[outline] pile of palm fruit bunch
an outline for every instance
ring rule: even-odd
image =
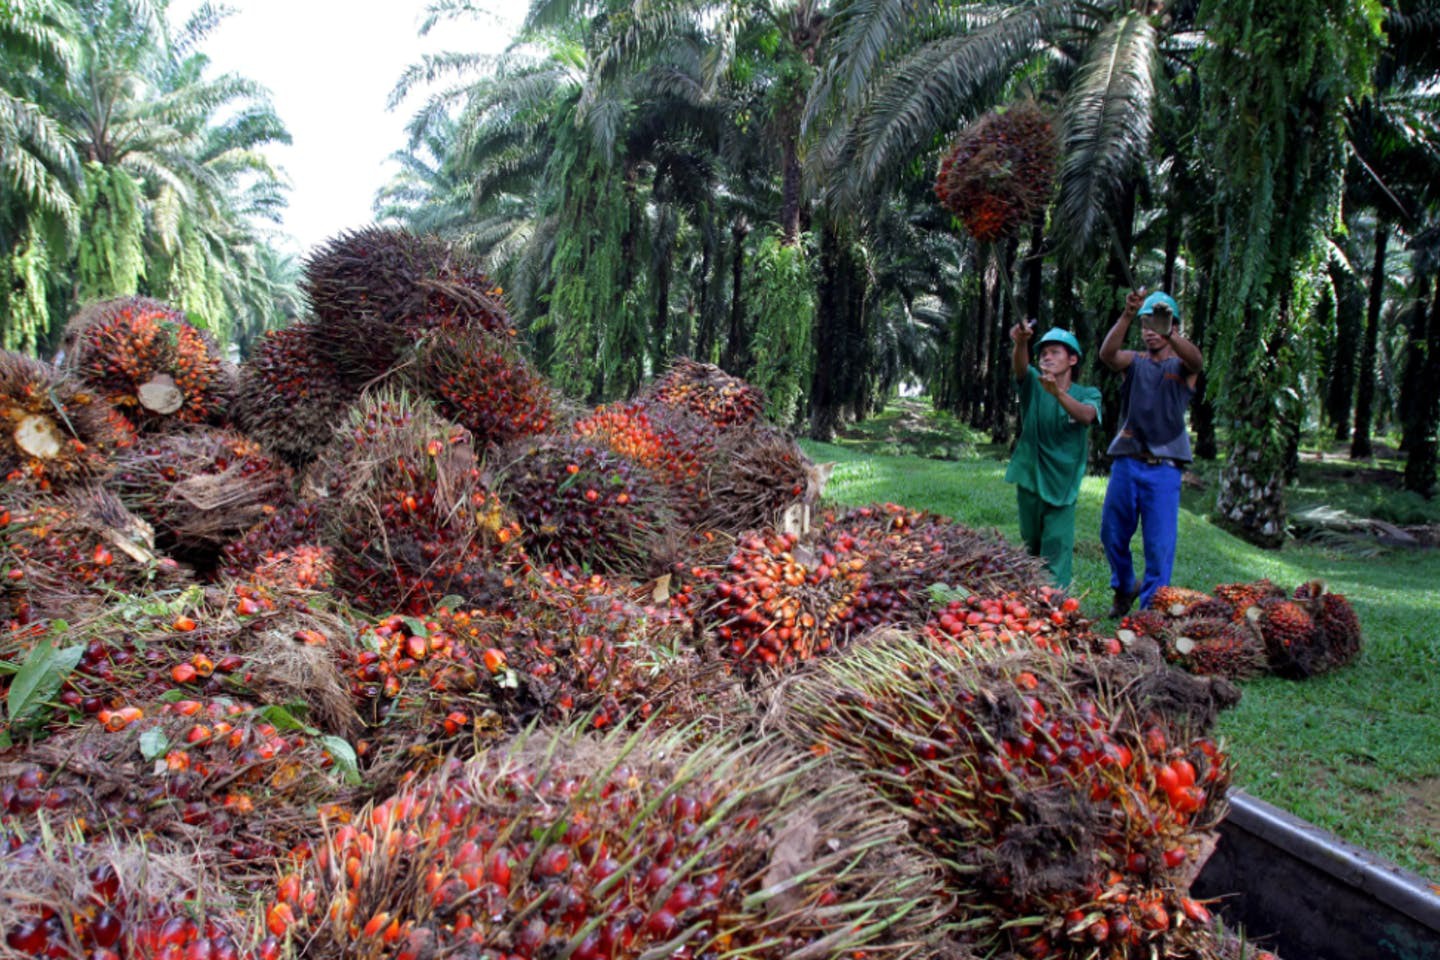
[[[939,649],[922,638],[897,633],[875,637],[790,684],[780,705],[784,726],[798,743],[865,778],[896,812],[906,817],[912,841],[933,853],[945,867],[941,891],[951,899],[953,917],[970,931],[979,954],[1022,958],[1216,957],[1226,955],[1206,906],[1189,897],[1189,886],[1223,815],[1231,765],[1203,727],[1214,712],[1202,684],[1187,710],[1138,691],[1155,691],[1138,666],[1115,658],[1076,660],[1033,650]]]
[[[87,307],[68,323],[64,339],[64,364],[86,388],[94,391],[143,431],[188,424],[217,422],[225,415],[234,385],[212,336],[189,323],[180,311],[162,302],[144,297],[128,297],[100,302]]]
[[[1304,678],[1324,673],[1352,662],[1361,653],[1362,633],[1355,611],[1344,595],[1328,592],[1320,581],[1309,581],[1288,592],[1267,579],[1250,582],[1220,584],[1209,594],[1181,587],[1165,587],[1157,591],[1148,609],[1125,618],[1116,634],[1127,646],[1142,638],[1156,643],[1167,660],[1194,673],[1239,679],[1270,673],[1293,678]]]
[[[739,956],[769,958],[914,955],[941,911],[930,889],[933,872],[908,849],[893,846],[904,826],[852,777],[818,779],[815,765],[769,744],[688,746],[682,732],[648,742],[549,735],[439,769],[334,829],[300,869],[282,878],[266,913],[269,930],[305,947],[306,957],[389,958],[461,955],[512,960],[566,956],[581,960]]]
[[[959,218],[972,237],[984,243],[1012,235],[1044,209],[1052,192],[1059,147],[1051,118],[1043,108],[1031,101],[1023,101],[978,117],[961,131],[941,160],[934,188],[939,204]]]
[[[115,471],[106,484],[127,508],[153,527],[157,544],[165,553],[206,573],[218,563],[223,548],[279,509],[293,502],[294,474],[288,465],[267,455],[255,441],[231,430],[200,426],[141,438],[116,458]]]
[[[0,356],[0,475],[5,483],[47,491],[103,478],[113,469],[113,457],[134,442],[134,429],[109,403],[44,362],[4,351]]]
[[[435,240],[377,228],[337,238],[306,264],[313,320],[265,339],[242,371],[228,423],[219,391],[189,418],[194,357],[122,387],[80,373],[137,370],[166,343],[191,343],[174,312],[148,301],[90,311],[73,325],[66,367],[0,366],[11,478],[0,506],[0,758],[0,872],[27,880],[0,895],[0,940],[20,956],[439,957],[917,957],[1234,957],[1185,890],[1222,806],[1229,765],[1203,734],[1225,687],[1166,667],[1138,677],[1118,638],[1100,636],[1034,560],[994,535],[894,503],[820,513],[825,477],[788,434],[763,420],[760,391],[711,365],[683,359],[632,398],[578,413],[527,367],[496,289],[474,263]],[[1324,592],[1257,600],[1281,624],[1280,599],[1323,619]],[[174,885],[148,886],[136,857],[165,872],[180,851],[191,864]],[[123,870],[118,896],[94,859],[97,850]],[[65,890],[50,892],[30,863],[49,863]]]

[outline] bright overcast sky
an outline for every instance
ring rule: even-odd
[[[450,50],[500,52],[508,41],[526,6],[516,0],[497,0],[488,7],[508,19],[508,24],[440,23],[424,39],[417,35],[426,0],[231,0],[227,5],[235,10],[202,45],[217,72],[236,72],[269,88],[276,111],[292,135],[293,145],[271,147],[271,156],[293,183],[283,229],[293,237],[301,254],[342,230],[371,223],[374,196],[397,169],[387,158],[406,144],[404,126],[423,95],[414,94],[394,112],[385,110],[389,94],[407,66],[420,60],[423,53]],[[197,0],[173,0],[169,14],[177,28],[198,4]]]

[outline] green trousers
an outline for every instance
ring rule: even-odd
[[[1017,485],[1017,497],[1021,538],[1029,554],[1043,558],[1057,587],[1068,588],[1071,581],[1075,535],[1075,504],[1056,506],[1045,502],[1033,491]]]

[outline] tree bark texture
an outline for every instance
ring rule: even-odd
[[[1364,328],[1365,302],[1363,290],[1351,273],[1338,262],[1332,260],[1328,268],[1335,295],[1335,335],[1332,361],[1328,369],[1325,409],[1327,417],[1334,429],[1334,440],[1343,441],[1350,437],[1351,419],[1356,390],[1356,372]]]
[[[858,397],[863,352],[864,312],[866,281],[864,270],[849,241],[832,223],[827,222],[821,232],[820,267],[821,275],[817,293],[815,365],[811,388],[810,438],[823,441],[832,440],[842,421],[844,412]]]
[[[1433,297],[1427,310],[1422,300],[1420,309],[1425,315],[1425,336],[1421,369],[1413,399],[1414,417],[1413,424],[1407,424],[1407,431],[1411,436],[1404,478],[1405,488],[1428,498],[1435,496],[1437,484],[1437,464],[1440,428],[1440,282],[1435,282]]]

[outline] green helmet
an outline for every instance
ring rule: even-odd
[[[1054,342],[1064,346],[1079,358],[1083,358],[1083,353],[1075,336],[1067,330],[1056,327],[1050,329],[1035,342],[1036,353],[1044,344]]]

